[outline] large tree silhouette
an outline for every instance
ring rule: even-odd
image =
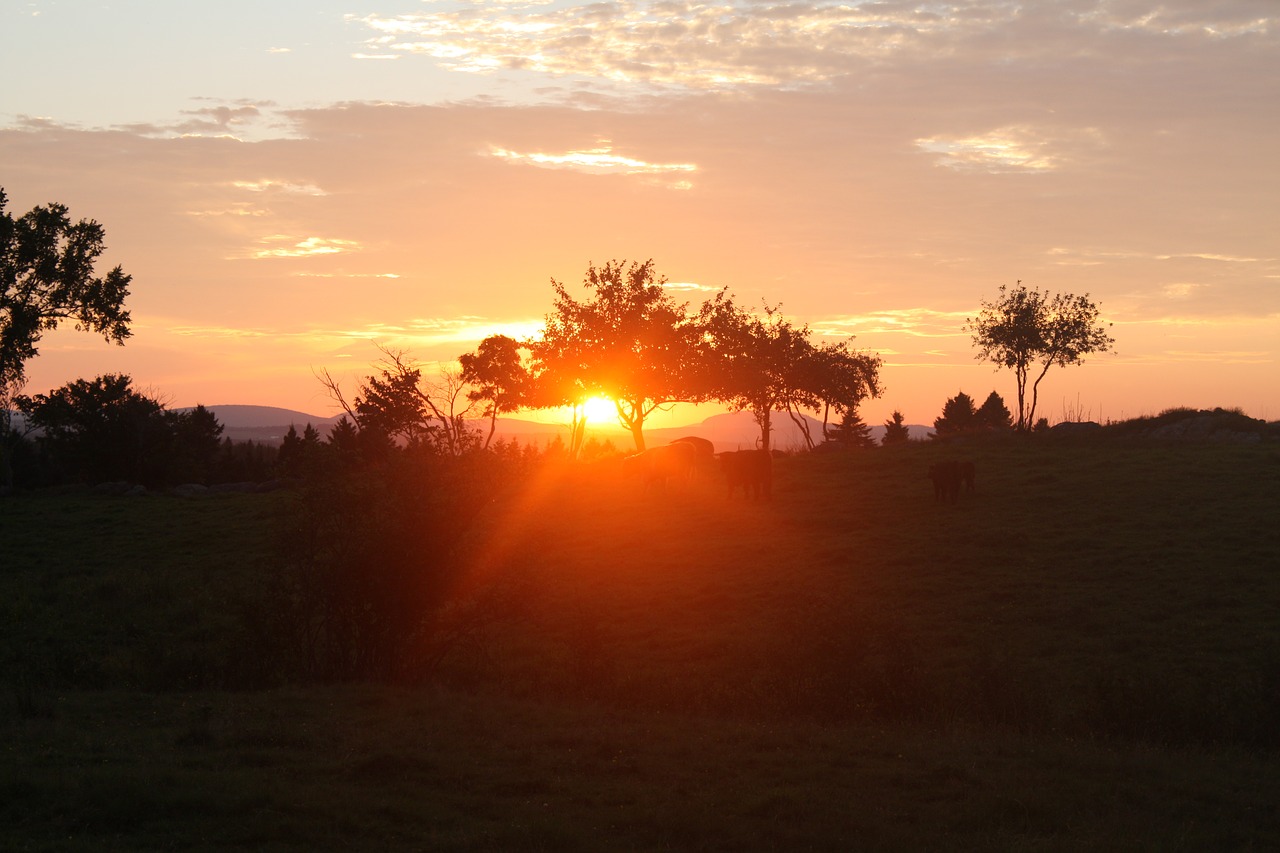
[[[582,302],[574,298],[562,283],[551,280],[556,300],[540,337],[528,341],[538,386],[543,390],[543,405],[577,405],[598,394],[614,401],[620,424],[631,432],[637,451],[645,448],[643,429],[647,417],[664,405],[707,399],[698,377],[698,330],[685,305],[676,303],[664,286],[667,279],[656,272],[652,259],[643,263],[611,261],[600,267],[590,264],[582,283],[588,294]]]
[[[1081,364],[1086,355],[1110,350],[1115,343],[1099,321],[1100,308],[1085,295],[1053,294],[1025,287],[1020,280],[1014,290],[1002,285],[994,302],[983,301],[979,317],[967,319],[965,328],[972,333],[973,344],[979,349],[977,358],[1014,371],[1017,387],[1018,407],[1017,430],[1028,431],[1033,423],[1038,399],[1038,386],[1051,366]],[[1026,396],[1030,382],[1030,401]]]
[[[839,412],[853,411],[864,398],[880,394],[878,374],[881,361],[878,357],[853,351],[845,341],[814,346],[808,325],[796,325],[782,314],[779,306],[764,306],[763,316],[741,309],[724,289],[702,307],[699,317],[702,333],[702,369],[711,387],[710,397],[728,405],[733,411],[750,411],[761,431],[760,448],[770,449],[773,412],[784,411],[796,423],[810,448],[816,443],[803,414],[807,411],[821,412],[825,431],[831,408]]]
[[[17,220],[5,210],[9,198],[0,188],[0,433],[6,428],[9,404],[25,383],[25,363],[37,355],[41,336],[68,320],[79,329],[100,333],[109,341],[121,343],[129,336],[130,314],[123,308],[131,279],[118,265],[103,277],[95,276],[94,266],[104,250],[104,228],[92,219],[72,223],[63,204],[37,206]]]

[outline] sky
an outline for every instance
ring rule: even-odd
[[[862,404],[863,421],[882,424],[894,412],[928,425],[960,390],[981,402],[993,389],[1015,408],[1014,376],[979,361],[965,323],[1006,284],[1090,296],[1110,324],[1116,350],[1047,374],[1038,412],[1053,421],[1130,419],[1179,406],[1240,408],[1254,417],[1280,420],[1280,5],[1273,0],[1120,0],[628,3],[305,0],[195,2],[4,0],[0,17],[0,180],[15,215],[53,201],[105,226],[108,249],[99,271],[120,264],[131,276],[132,336],[123,348],[66,327],[46,336],[28,370],[28,394],[109,372],[123,372],[172,406],[260,404],[331,416],[336,409],[316,374],[328,370],[352,392],[386,346],[406,351],[433,371],[494,333],[536,336],[553,302],[553,278],[577,295],[588,264],[649,258],[691,308],[726,286],[743,306],[774,305],[816,334],[882,356],[883,396]],[[717,410],[681,405],[655,424],[695,421]]]

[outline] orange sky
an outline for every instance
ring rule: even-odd
[[[1177,406],[1239,406],[1253,416],[1280,420],[1280,167],[1280,8],[1268,0],[1221,2],[873,3],[725,4],[421,3],[395,0],[380,14],[340,2],[273,4],[270,13],[238,0],[216,10],[147,12],[144,4],[22,3],[0,10],[0,72],[12,82],[0,92],[0,179],[15,214],[54,200],[106,225],[110,263],[132,273],[133,338],[121,349],[68,329],[47,337],[29,369],[29,394],[107,371],[125,371],[174,405],[266,404],[327,416],[334,411],[314,373],[366,374],[380,344],[406,348],[423,361],[452,359],[490,333],[535,334],[551,304],[551,277],[576,287],[589,262],[650,258],[693,304],[726,284],[744,304],[781,303],[787,315],[884,357],[884,396],[862,407],[867,423],[881,423],[897,408],[913,423],[930,423],[960,389],[981,401],[994,388],[1013,406],[1013,376],[977,362],[962,323],[1005,283],[1092,295],[1112,323],[1118,352],[1047,376],[1039,414],[1119,420]],[[37,76],[29,70],[51,55],[58,68]],[[675,421],[710,413],[678,406]]]

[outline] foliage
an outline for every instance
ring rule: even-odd
[[[701,308],[698,320],[703,332],[703,363],[710,385],[710,397],[728,405],[734,411],[751,411],[761,431],[760,447],[769,449],[772,413],[785,410],[804,434],[808,448],[816,444],[801,413],[806,410],[823,412],[824,430],[830,408],[842,413],[855,409],[864,398],[879,396],[880,357],[853,351],[845,341],[814,346],[808,325],[797,326],[782,315],[779,306],[765,306],[763,317],[738,307],[728,292],[723,290]]]
[[[886,446],[903,445],[910,441],[910,431],[905,422],[904,415],[896,409],[885,424],[885,432],[882,438],[882,445]]]
[[[277,471],[287,477],[301,477],[313,470],[320,460],[320,454],[324,451],[319,434],[312,424],[308,423],[304,428],[303,434],[299,435],[295,425],[291,423],[283,438],[276,461]]]
[[[131,279],[118,265],[103,277],[94,276],[94,267],[104,250],[104,228],[92,219],[72,223],[63,204],[39,205],[18,219],[6,212],[7,194],[0,188],[0,419],[7,418],[9,403],[25,383],[24,363],[37,355],[41,336],[66,321],[74,322],[75,328],[102,334],[106,340],[121,343],[129,336],[130,313],[123,308]],[[0,432],[8,425],[0,422]]]
[[[942,414],[934,422],[935,436],[940,438],[967,432],[974,430],[978,424],[973,399],[961,390],[955,397],[949,398],[944,405]]]
[[[849,408],[843,412],[839,424],[827,430],[827,439],[845,447],[856,448],[875,447],[875,442],[871,435],[870,427],[864,423],[856,408]]]
[[[581,302],[575,299],[563,284],[552,279],[555,301],[540,337],[529,341],[534,377],[533,406],[579,406],[591,396],[602,396],[614,401],[620,424],[631,432],[637,451],[645,448],[643,429],[647,417],[663,406],[682,401],[693,402],[708,399],[698,369],[698,330],[685,305],[676,303],[664,286],[666,278],[658,274],[652,260],[641,263],[614,260],[600,267],[590,264],[582,282],[589,296]],[[574,429],[575,441],[580,439],[580,430]]]
[[[118,480],[157,486],[168,481],[177,438],[175,427],[183,421],[167,413],[159,401],[133,389],[131,377],[123,374],[107,374],[91,380],[76,380],[46,395],[20,396],[14,402],[32,425],[43,431],[39,443],[49,451],[54,466],[63,476],[95,483]],[[196,443],[189,451],[197,456],[205,447],[199,425],[181,433]],[[190,427],[194,422],[188,418],[186,422]]]
[[[218,452],[213,461],[209,480],[211,484],[225,483],[262,482],[269,480],[277,470],[276,465],[279,449],[271,444],[249,441],[235,441],[225,437],[220,443]]]
[[[1004,430],[1013,427],[1013,416],[1005,404],[1003,399],[994,389],[978,409],[975,418],[976,424],[979,428],[991,430]]]
[[[396,441],[411,448],[424,447],[434,452],[458,456],[479,445],[479,434],[466,419],[474,404],[467,400],[467,385],[460,371],[441,368],[436,382],[428,383],[423,379],[421,366],[404,351],[378,346],[383,356],[375,365],[377,374],[366,377],[352,401],[348,402],[337,380],[326,371],[321,371],[320,378],[332,397],[353,421],[359,432],[365,435],[365,449],[369,454],[385,453]]]
[[[155,396],[134,390],[130,375],[108,374],[89,380],[76,380],[45,395],[19,396],[14,402],[37,432],[38,460],[33,460],[30,451],[15,453],[24,463],[17,480],[26,487],[68,482],[98,483],[123,482],[157,487],[186,483],[223,482],[252,456],[252,452],[239,452],[221,437],[224,428],[203,404],[184,411],[170,411]],[[14,450],[23,446],[25,441],[10,442]],[[264,473],[267,465],[259,464],[255,472]]]
[[[1025,287],[1019,280],[1017,287],[1011,290],[1002,285],[994,302],[983,301],[980,315],[965,322],[979,351],[977,358],[1014,371],[1018,398],[1017,430],[1028,431],[1035,420],[1039,384],[1051,366],[1082,364],[1085,355],[1112,350],[1114,340],[1099,322],[1100,308],[1085,295],[1053,294]],[[1027,401],[1028,382],[1032,393]]]
[[[492,441],[499,415],[519,411],[530,393],[531,377],[520,353],[520,343],[505,335],[493,335],[482,340],[475,352],[460,355],[461,377],[471,387],[466,396],[474,403],[485,402],[484,415],[490,419],[490,427],[483,446],[488,447]]]

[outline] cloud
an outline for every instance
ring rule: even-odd
[[[316,237],[297,238],[285,235],[270,235],[257,241],[268,248],[251,250],[247,257],[255,259],[300,258],[346,253],[358,251],[362,248],[358,242],[347,240]]]
[[[1101,133],[1095,128],[1055,133],[1023,125],[1013,125],[965,136],[942,135],[914,140],[916,147],[928,154],[935,155],[939,165],[961,171],[970,170],[994,173],[1011,172],[1046,172],[1058,170],[1071,160],[1070,150],[1080,150],[1081,144],[1101,145]]]
[[[231,182],[232,187],[256,193],[274,191],[314,196],[326,196],[327,192],[314,184],[299,184],[287,180],[271,179],[260,179],[253,181],[236,180]]]
[[[808,2],[769,5],[756,2],[632,2],[555,5],[478,3],[456,10],[389,16],[348,17],[372,31],[363,56],[420,55],[449,70],[477,74],[515,72],[706,91],[750,87],[790,87],[820,84],[849,75],[870,72],[902,59],[941,58],[967,53],[996,61],[1045,47],[1042,29],[1051,26],[1065,54],[1096,49],[1100,38],[1111,35],[1162,40],[1234,40],[1275,35],[1280,17],[1273,6],[1258,0],[1208,5],[1184,0],[1156,7],[1117,0],[1101,0],[1088,4],[1050,3],[1025,6],[1001,0],[981,0],[944,4],[904,0],[873,2]]]
[[[394,273],[324,273],[301,271],[295,271],[290,274],[296,277],[330,279],[362,279],[366,278],[385,279],[397,279],[401,278],[400,274]]]
[[[536,152],[522,153],[494,146],[489,149],[490,156],[511,163],[551,169],[566,169],[591,174],[616,174],[654,176],[664,176],[672,173],[687,174],[697,171],[697,165],[684,163],[652,163],[614,153],[613,148],[606,142],[599,147],[585,150],[573,150],[557,154]],[[679,181],[676,186],[683,189],[691,188],[688,181]]]
[[[865,314],[824,317],[813,321],[812,327],[816,334],[831,336],[841,336],[855,334],[861,336],[894,335],[904,335],[921,338],[943,338],[959,336],[965,334],[962,327],[968,318],[976,315],[978,309],[968,312],[941,311],[925,308],[910,308],[869,312]]]

